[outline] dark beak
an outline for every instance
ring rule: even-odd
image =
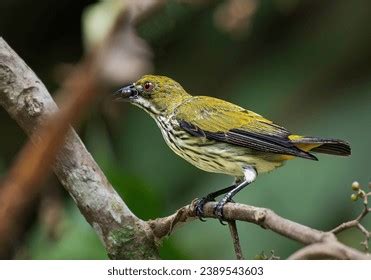
[[[137,98],[139,93],[134,84],[132,84],[121,88],[114,93],[114,100],[117,101],[129,101]]]

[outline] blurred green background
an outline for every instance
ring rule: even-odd
[[[170,1],[157,13],[144,19],[137,32],[152,47],[154,73],[170,76],[179,82],[191,93],[219,97],[259,113],[294,132],[308,135],[338,138],[350,141],[352,148],[352,157],[344,158],[321,155],[319,163],[300,159],[287,163],[285,167],[259,177],[255,183],[236,196],[238,202],[269,208],[286,218],[322,230],[328,230],[360,213],[361,203],[350,202],[351,184],[355,179],[365,186],[370,181],[371,107],[371,29],[370,18],[371,2],[366,0],[307,1],[301,0],[250,0],[250,12],[235,26],[239,10],[228,13],[226,1],[200,1]],[[153,120],[143,112],[127,104],[113,104],[101,101],[93,107],[78,131],[87,147],[112,183],[130,207],[140,218],[147,219],[168,215],[195,198],[229,185],[233,178],[200,171],[173,154],[163,141],[161,134]],[[58,88],[58,70],[65,65],[76,63],[83,54],[82,13],[96,1],[17,0],[0,0],[0,34],[41,78],[51,92]],[[15,252],[14,258],[49,259],[96,259],[107,258],[102,245],[73,202],[55,179],[51,178],[46,185],[44,193],[34,203],[34,212],[30,214],[27,229]],[[233,247],[228,229],[213,219],[203,223],[196,221],[176,231],[163,245],[160,252],[164,259],[234,259]],[[252,258],[264,251],[267,255],[271,250],[284,259],[302,245],[249,223],[238,223],[243,250],[247,258]],[[0,122],[2,130],[0,141],[0,171],[3,175],[26,140],[24,134],[0,107]],[[361,249],[362,234],[354,230],[349,230],[339,236],[342,242]],[[370,229],[371,222],[369,217],[364,224]]]

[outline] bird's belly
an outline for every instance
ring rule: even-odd
[[[186,160],[197,167],[205,171],[225,174],[237,177],[241,177],[244,176],[244,168],[247,166],[252,166],[256,169],[258,173],[263,173],[268,172],[282,165],[282,162],[270,161],[253,154],[246,148],[234,146],[224,143],[214,143],[200,147],[197,153],[190,151],[178,154]]]

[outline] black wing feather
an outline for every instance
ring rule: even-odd
[[[311,154],[307,152],[303,151],[298,148],[288,139],[288,135],[283,136],[267,135],[253,132],[249,132],[244,130],[238,129],[233,129],[226,132],[213,132],[205,131],[194,125],[188,122],[182,120],[179,121],[181,129],[182,128],[192,135],[198,137],[206,137],[207,139],[219,141],[239,146],[248,148],[259,151],[280,154],[291,155],[313,160],[317,160],[317,158]]]

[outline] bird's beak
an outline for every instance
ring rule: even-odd
[[[114,93],[114,100],[117,101],[131,101],[137,98],[139,93],[139,92],[135,84],[132,84],[121,88]]]

